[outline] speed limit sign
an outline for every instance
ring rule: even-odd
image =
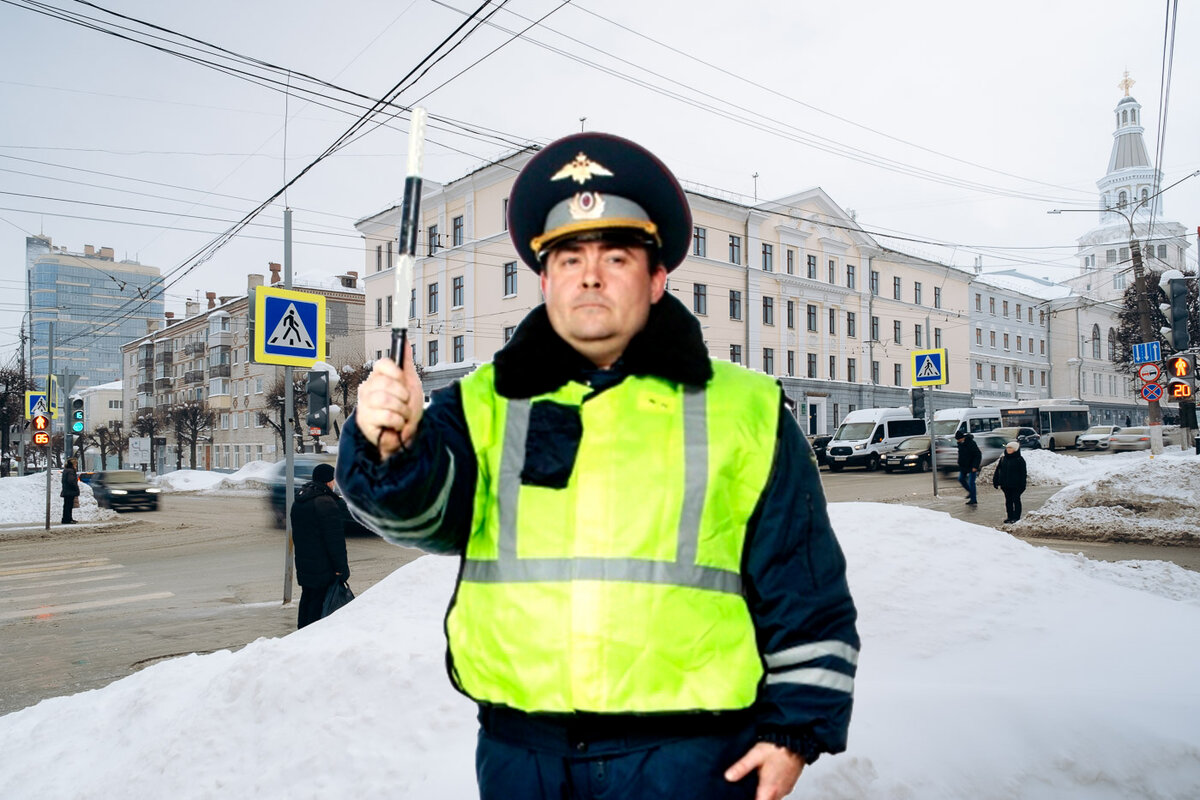
[[[1147,383],[1156,381],[1160,376],[1160,367],[1155,363],[1142,363],[1138,369],[1138,375],[1140,379]]]

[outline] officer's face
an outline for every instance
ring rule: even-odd
[[[660,266],[650,272],[646,251],[639,247],[616,246],[600,240],[559,246],[548,255],[541,277],[541,284],[551,325],[564,340],[599,367],[609,367],[619,358],[634,335],[644,327],[652,304],[661,299],[666,284],[666,271]]]

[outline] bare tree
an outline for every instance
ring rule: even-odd
[[[264,392],[264,400],[269,411],[256,413],[259,423],[272,429],[280,443],[280,453],[286,452],[284,438],[284,414],[286,405],[285,392],[285,384],[282,371]],[[307,404],[306,377],[305,373],[300,373],[300,377],[294,380],[293,390],[294,410],[293,433],[300,431],[300,426],[295,420],[303,420],[306,415]],[[296,452],[300,452],[300,447],[303,441],[303,436],[293,436]]]
[[[0,442],[0,458],[8,458],[13,456],[10,439],[10,426],[24,422],[24,392],[31,387],[20,368],[6,367],[0,370]]]
[[[134,435],[151,438],[149,472],[156,473],[155,452],[155,439],[160,437],[164,431],[170,424],[162,408],[142,410],[133,420],[132,428]]]
[[[104,436],[107,444],[102,446],[102,454],[107,450],[107,455],[115,455],[118,459],[117,468],[123,469],[123,457],[128,448],[130,436],[125,430],[122,420],[109,421],[107,432]],[[97,438],[100,439],[100,429],[97,429]]]
[[[206,401],[200,400],[179,404],[172,409],[171,416],[177,442],[180,446],[179,452],[182,453],[182,446],[187,445],[190,450],[190,468],[194,470],[197,466],[197,446],[207,432],[212,431],[215,425],[215,414],[208,406]]]

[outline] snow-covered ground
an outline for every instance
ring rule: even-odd
[[[31,523],[44,522],[46,505],[46,475],[42,473],[16,477],[11,477],[0,480],[0,524]],[[115,519],[118,515],[112,510],[99,508],[90,487],[80,481],[80,506],[73,511],[72,517],[79,522],[97,522]],[[62,515],[62,499],[59,495],[62,486],[60,470],[53,470],[51,475],[50,508],[51,523],[57,525]]]
[[[846,552],[863,642],[848,753],[823,759],[804,772],[793,798],[845,799],[1091,800],[1200,797],[1200,575],[1164,562],[1102,563],[1034,547],[996,530],[952,519],[944,513],[902,506],[858,503],[832,505],[832,519]],[[455,559],[429,556],[405,566],[328,619],[281,639],[261,639],[240,650],[164,661],[102,689],[56,698],[0,718],[0,796],[9,800],[59,798],[376,797],[433,799],[474,797],[473,752],[476,726],[472,704],[451,689],[444,672],[442,618],[458,570]]]
[[[204,494],[261,494],[269,489],[271,480],[280,467],[277,463],[262,461],[252,461],[233,473],[223,473],[200,470],[184,469],[162,474],[152,480],[167,492],[198,492]]]

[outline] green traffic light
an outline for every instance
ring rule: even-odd
[[[72,432],[79,433],[83,432],[84,424],[81,420],[73,423],[72,428]]]

